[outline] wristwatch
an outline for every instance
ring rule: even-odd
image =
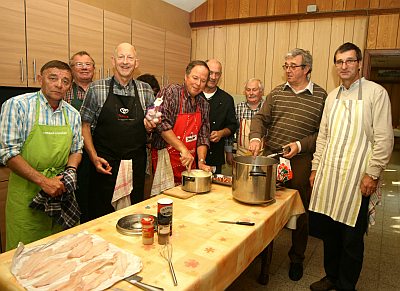
[[[375,180],[373,181],[378,180],[379,177],[371,174],[366,174],[371,178],[373,179],[371,180]]]
[[[202,163],[206,164],[205,160],[201,158],[202,159],[198,159],[200,160],[197,162]]]

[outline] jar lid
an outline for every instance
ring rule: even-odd
[[[154,218],[150,216],[148,217],[143,217],[141,220],[141,224],[144,225],[152,225],[154,222]]]

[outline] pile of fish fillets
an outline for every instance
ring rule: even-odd
[[[44,245],[37,246],[31,249],[27,249],[22,245],[19,246],[14,257],[11,270],[21,285],[29,290],[103,290],[126,277],[134,274],[138,272],[142,269],[142,264],[140,258],[132,254],[121,249],[98,236],[87,232],[81,232],[77,234],[64,236]]]

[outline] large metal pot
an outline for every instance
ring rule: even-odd
[[[194,169],[189,172],[187,171],[182,172],[182,189],[185,191],[197,193],[203,193],[211,191],[212,174],[211,172],[207,172],[202,170]]]
[[[277,161],[278,160],[262,156],[259,156],[255,158],[251,156],[239,156],[234,158],[233,165],[233,175],[232,194],[234,198],[242,202],[252,204],[258,204],[271,203],[275,202],[276,181]]]

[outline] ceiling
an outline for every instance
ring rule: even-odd
[[[192,11],[203,3],[207,1],[205,0],[161,0],[175,6],[179,8],[188,12],[190,12]]]

